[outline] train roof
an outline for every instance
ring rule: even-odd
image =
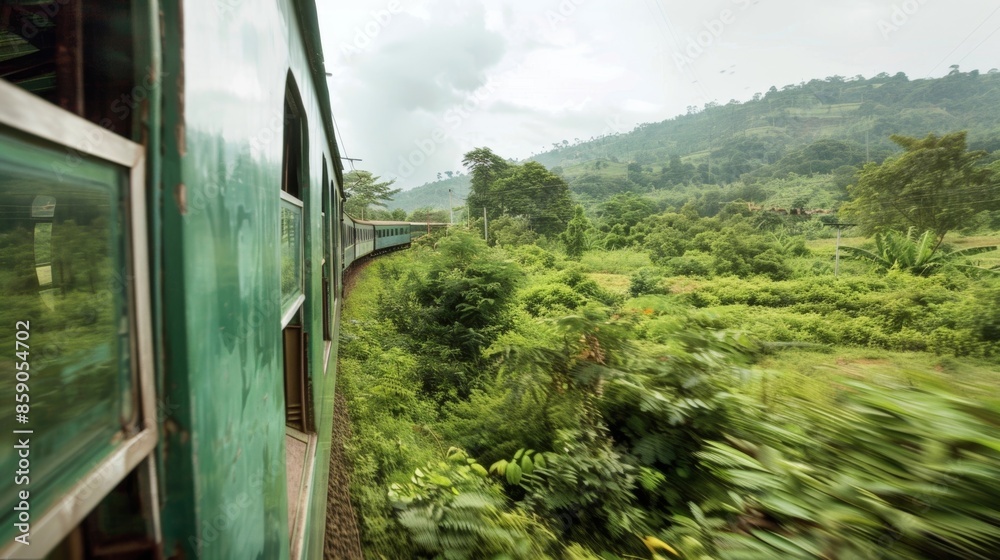
[[[302,34],[306,47],[308,61],[317,95],[324,128],[332,151],[334,174],[336,178],[337,185],[343,186],[343,163],[340,151],[340,147],[336,140],[327,75],[326,61],[322,47],[322,42],[315,0],[292,0],[302,30]]]
[[[393,221],[363,220],[357,219],[359,218],[349,217],[353,222],[359,224],[382,226],[420,226],[424,227],[428,226],[437,227],[448,226],[451,225],[447,223],[429,222],[415,222]]]
[[[359,220],[356,218],[353,219],[357,223],[380,226],[400,226],[409,225],[409,222],[395,221],[388,221],[366,220]]]

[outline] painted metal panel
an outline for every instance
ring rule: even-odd
[[[279,233],[283,111],[286,78],[291,73],[301,95],[307,133],[303,201],[305,325],[309,332],[308,362],[319,448],[324,450],[310,471],[313,479],[302,486],[312,490],[299,500],[306,512],[303,541],[293,547],[306,554],[321,544],[334,377],[323,370],[321,253],[323,249],[321,210],[322,159],[336,162],[326,131],[321,103],[295,6],[291,0],[240,0],[209,11],[193,1],[165,7],[167,66],[164,177],[164,236],[172,241],[164,246],[165,272],[175,281],[164,292],[165,346],[171,350],[165,357],[164,399],[171,407],[164,461],[167,469],[164,549],[191,558],[288,558],[293,546],[289,539],[282,359]]]

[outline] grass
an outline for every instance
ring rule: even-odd
[[[634,250],[593,250],[585,252],[580,261],[585,272],[619,275],[630,275],[638,269],[652,264],[647,253]]]
[[[596,282],[600,287],[613,292],[622,294],[627,293],[630,285],[630,276],[619,274],[597,273],[590,273],[586,275]]]
[[[584,175],[592,174],[606,179],[620,177],[624,178],[628,176],[627,163],[610,161],[604,158],[599,158],[596,160],[587,162],[569,165],[565,167],[562,174],[565,179],[570,182]],[[598,170],[595,165],[596,161],[602,161],[601,166]]]
[[[767,356],[757,364],[763,374],[749,390],[768,404],[795,397],[815,402],[827,401],[841,389],[843,380],[855,380],[870,383],[900,382],[929,389],[944,389],[970,398],[982,400],[995,399],[1000,376],[995,365],[977,360],[939,356],[925,352],[896,352],[878,349],[847,347],[835,347],[821,350],[796,349],[781,351]]]

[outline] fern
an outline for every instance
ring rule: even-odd
[[[392,484],[389,497],[398,511],[397,521],[408,533],[413,543],[424,553],[434,558],[462,560],[501,557],[515,559],[547,558],[544,551],[549,547],[553,537],[543,525],[521,513],[510,509],[498,488],[489,482],[486,470],[462,451],[453,447],[448,452],[446,461],[434,462],[415,470],[409,484]]]

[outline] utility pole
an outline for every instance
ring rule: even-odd
[[[835,256],[835,278],[839,277],[839,262],[840,248],[841,236],[842,228],[854,226],[858,224],[846,223],[830,223],[825,225],[833,227],[837,227],[837,238]]]
[[[839,278],[839,253],[841,237],[841,233],[842,229],[838,226],[837,235],[837,239],[835,255],[835,278]]]
[[[486,242],[488,243],[488,230],[487,215],[485,205],[483,209],[484,225],[484,237]]]
[[[449,225],[453,225],[454,221],[453,207],[452,200],[452,189],[448,189],[449,197],[449,208],[450,218]]]

